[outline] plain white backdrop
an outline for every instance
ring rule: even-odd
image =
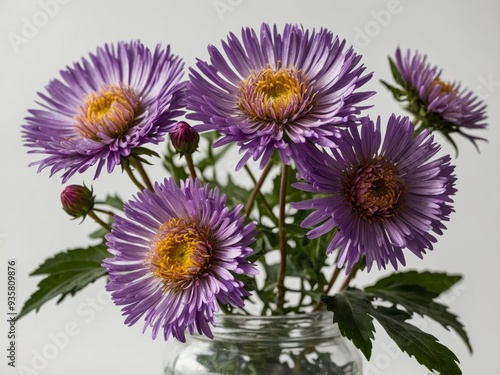
[[[36,94],[64,68],[105,43],[139,39],[152,49],[159,43],[171,45],[173,52],[183,57],[187,66],[193,65],[196,57],[207,59],[206,45],[219,43],[230,31],[238,34],[242,26],[260,27],[261,22],[277,23],[281,29],[284,23],[301,23],[307,28],[326,27],[353,44],[374,76],[366,87],[380,93],[371,99],[374,106],[367,113],[387,120],[391,113],[405,114],[380,84],[379,79],[391,80],[387,60],[397,47],[416,49],[429,55],[430,61],[443,69],[443,80],[461,80],[463,86],[474,90],[488,105],[489,129],[477,135],[487,137],[489,142],[480,144],[480,153],[464,139],[458,139],[460,152],[455,161],[459,192],[456,197],[456,209],[445,233],[436,246],[422,261],[408,254],[408,268],[463,274],[465,279],[443,299],[467,327],[474,350],[471,356],[457,335],[429,322],[419,322],[459,356],[464,374],[500,375],[499,234],[500,230],[499,129],[500,70],[499,59],[499,2],[495,0],[444,0],[440,1],[382,0],[303,1],[225,0],[108,1],[4,0],[0,2],[0,121],[1,130],[0,163],[0,314],[0,349],[0,373],[67,375],[100,374],[119,375],[139,374],[162,375],[162,360],[169,346],[160,340],[152,341],[149,332],[143,335],[140,326],[126,327],[118,309],[111,303],[101,280],[57,306],[52,302],[17,323],[17,369],[7,366],[6,280],[7,260],[16,259],[18,309],[35,290],[40,279],[27,276],[45,259],[60,250],[85,245],[94,225],[70,220],[60,207],[59,196],[62,187],[59,175],[49,178],[48,170],[39,174],[27,165],[37,157],[27,154],[21,142],[20,127],[29,108],[35,107]],[[429,373],[426,369],[395,348],[379,327],[371,363],[365,365],[365,375],[416,375]],[[135,191],[118,169],[114,174],[92,182],[92,174],[74,176],[69,183],[91,183],[98,194],[117,191],[126,199]],[[357,277],[356,286],[371,282],[385,273],[374,270],[370,274]],[[164,178],[161,169],[149,169],[155,179]],[[445,144],[442,151],[455,155],[452,148]],[[235,162],[228,162],[227,169],[234,169]]]

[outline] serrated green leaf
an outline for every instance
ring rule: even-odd
[[[380,279],[372,286],[364,288],[367,291],[396,289],[400,286],[411,285],[417,285],[430,292],[435,293],[438,295],[444,292],[462,279],[462,275],[449,275],[445,273],[437,273],[426,271],[424,272],[410,271],[400,272],[394,273],[384,278]]]
[[[326,306],[328,310],[333,312],[333,322],[338,324],[341,334],[351,340],[358,349],[360,349],[369,361],[372,349],[372,340],[374,340],[374,335],[375,329],[373,323],[373,319],[368,313],[372,308],[371,302],[363,291],[353,288],[349,288],[333,296],[324,296],[321,300]]]
[[[110,255],[107,251],[105,245],[101,244],[102,245],[92,246],[86,249],[79,248],[56,254],[54,257],[48,259],[30,275],[48,275],[38,283],[38,289],[25,303],[21,311],[17,317],[18,319],[33,310],[38,311],[43,304],[56,297],[59,297],[58,303],[62,301],[67,294],[73,295],[87,285],[101,277],[107,274],[105,269],[101,266],[103,259]]]
[[[371,309],[370,313],[381,325],[395,342],[401,350],[414,357],[421,364],[425,366],[432,371],[437,371],[442,375],[458,375],[463,374],[458,366],[458,359],[453,352],[443,345],[433,336],[406,322],[406,320],[410,319],[412,315],[393,307],[387,307],[379,306],[379,307]]]
[[[433,300],[441,293],[445,291],[461,279],[460,275],[450,275],[439,273],[434,274],[430,272],[419,273],[415,271],[408,271],[410,272],[399,273],[391,275],[379,281],[373,286],[365,288],[365,291],[372,293],[375,297],[383,299],[394,304],[398,304],[406,309],[408,313],[413,314],[430,317],[448,330],[453,329],[461,337],[471,353],[473,351],[467,334],[463,325],[458,319],[456,315],[448,311],[448,307]]]

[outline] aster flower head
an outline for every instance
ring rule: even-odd
[[[426,130],[414,137],[414,126],[407,117],[402,118],[392,115],[388,122],[386,133],[382,140],[379,117],[375,126],[369,118],[363,119],[360,127],[347,129],[340,139],[338,148],[332,149],[330,154],[323,151],[310,149],[297,160],[297,166],[303,181],[293,184],[296,188],[306,191],[320,193],[324,196],[292,204],[295,209],[314,210],[301,224],[305,227],[318,226],[307,233],[310,238],[316,238],[336,228],[336,233],[327,249],[328,254],[339,248],[338,266],[347,265],[348,272],[364,254],[369,271],[374,261],[380,269],[390,263],[396,270],[399,263],[406,265],[402,249],[406,248],[421,258],[427,249],[433,250],[432,243],[436,241],[433,233],[442,234],[443,222],[448,220],[453,209],[451,196],[456,192],[454,185],[456,179],[448,155],[432,160],[440,148]]]
[[[236,142],[243,156],[235,169],[240,169],[249,159],[260,160],[261,169],[268,161],[276,149],[284,163],[289,164],[291,160],[290,144],[302,145],[312,142],[322,146],[335,147],[341,128],[352,126],[357,120],[357,116],[366,106],[360,104],[374,93],[357,91],[371,78],[371,74],[363,75],[364,67],[359,64],[361,57],[328,30],[308,31],[299,26],[286,24],[282,33],[264,23],[258,36],[255,30],[248,28],[242,29],[241,40],[232,33],[221,43],[224,54],[214,46],[209,46],[210,62],[197,61],[197,69],[190,69],[190,80],[186,94],[187,108],[193,111],[186,116],[203,123],[196,128],[202,131],[215,130],[223,136],[213,146]]]
[[[413,53],[408,49],[404,55],[398,47],[396,54],[395,62],[390,59],[393,74],[396,81],[402,89],[393,87],[385,82],[383,82],[393,93],[396,99],[408,102],[407,108],[415,117],[417,121],[421,121],[421,128],[427,128],[433,131],[440,131],[452,145],[457,148],[451,135],[457,133],[467,138],[477,147],[476,141],[485,139],[468,133],[468,132],[486,128],[486,105],[471,91],[461,89],[460,83],[442,80],[442,72],[435,66],[431,66],[427,60],[427,56],[417,52]]]
[[[85,171],[97,163],[95,178],[99,176],[104,165],[110,173],[123,157],[128,157],[134,150],[147,143],[159,144],[175,124],[174,118],[182,114],[184,83],[180,82],[183,72],[183,64],[180,58],[172,54],[169,47],[162,48],[159,44],[153,52],[139,42],[122,43],[112,44],[98,48],[96,53],[66,69],[61,71],[61,79],[52,80],[46,88],[47,93],[39,93],[41,109],[32,109],[23,130],[23,137],[26,146],[32,149],[30,153],[46,154],[45,158],[31,164],[39,166],[39,171],[47,167],[51,167],[51,175],[61,170],[64,183],[75,173]]]
[[[201,334],[212,337],[209,323],[214,324],[214,313],[218,311],[218,303],[244,306],[242,297],[250,295],[243,287],[243,283],[235,278],[235,274],[256,274],[254,266],[245,259],[252,252],[249,246],[254,242],[255,224],[244,224],[245,216],[240,214],[242,206],[230,209],[225,206],[225,196],[219,194],[218,189],[210,190],[208,185],[201,186],[199,180],[188,180],[178,185],[170,179],[155,185],[154,192],[146,190],[124,205],[125,217],[116,217],[111,231],[107,236],[107,246],[113,257],[104,261],[110,280],[106,287],[116,304],[124,306],[122,310],[127,317],[124,323],[132,325],[144,316],[144,331],[151,325],[153,339],[161,329],[166,341],[170,335],[184,342],[186,329],[193,335],[195,329]]]

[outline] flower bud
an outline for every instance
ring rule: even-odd
[[[93,192],[85,186],[77,185],[67,185],[63,190],[60,197],[63,208],[68,214],[74,218],[82,217],[86,216],[88,212],[92,210],[94,205],[94,199]]]
[[[197,150],[199,141],[199,134],[186,122],[181,121],[177,123],[174,131],[170,133],[170,137],[173,145],[176,150],[180,153],[189,155],[193,153]]]

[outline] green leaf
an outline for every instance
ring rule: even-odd
[[[107,195],[107,196],[103,203],[112,207],[120,210],[123,211],[123,207],[124,203],[122,199],[117,195]]]
[[[372,349],[372,340],[375,338],[373,334],[375,330],[373,323],[373,319],[368,313],[372,308],[371,302],[363,292],[354,288],[349,288],[333,296],[322,297],[322,301],[326,306],[328,310],[333,312],[333,322],[338,324],[341,334],[351,340],[358,349],[360,349],[369,361]]]
[[[105,269],[101,266],[103,259],[111,255],[107,252],[105,244],[101,244],[96,246],[92,246],[86,249],[78,248],[59,253],[53,257],[46,260],[40,267],[29,275],[48,275],[38,283],[38,290],[29,297],[17,317],[18,319],[33,310],[38,311],[43,304],[56,297],[59,297],[58,304],[69,294],[73,295],[78,291],[90,283],[107,274]]]
[[[414,357],[421,364],[425,366],[431,371],[436,370],[442,375],[458,375],[462,374],[457,362],[459,362],[455,354],[442,344],[433,336],[406,322],[406,320],[410,319],[412,315],[393,307],[385,307],[381,306],[376,308],[372,308],[370,312],[377,320],[395,342],[401,350]]]
[[[423,272],[411,271],[394,273],[387,277],[378,280],[373,286],[365,288],[365,291],[394,289],[402,285],[417,285],[432,293],[441,294],[447,290],[463,278],[461,275],[449,275],[445,273],[435,273],[427,271]]]
[[[399,89],[393,86],[382,80],[379,81],[393,94],[393,96],[396,100],[401,102],[402,101],[406,100],[407,96],[408,95],[406,91]]]
[[[374,285],[364,289],[377,297],[403,307],[409,312],[407,313],[430,317],[448,330],[451,328],[457,332],[472,353],[472,348],[467,334],[463,325],[458,319],[456,315],[448,311],[448,307],[433,300],[442,292],[446,291],[452,285],[462,278],[458,275],[449,275],[441,273],[434,274],[430,272],[419,273],[415,271],[408,271],[410,272],[397,273],[380,280]]]
[[[188,178],[188,175],[184,166],[179,166],[175,159],[179,160],[178,155],[172,150],[170,146],[167,146],[167,152],[163,158],[163,166],[170,174],[177,183],[181,180],[184,180]]]
[[[89,237],[92,239],[99,239],[104,240],[105,235],[110,232],[108,230],[101,227],[100,228],[96,230],[89,234]]]
[[[405,85],[405,82],[401,75],[401,74],[394,61],[389,57],[388,59],[389,61],[391,71],[394,78],[397,83],[402,87],[406,86]]]
[[[131,154],[135,156],[142,155],[143,155],[158,157],[159,159],[160,155],[156,152],[154,151],[144,147],[137,147],[132,149]]]

